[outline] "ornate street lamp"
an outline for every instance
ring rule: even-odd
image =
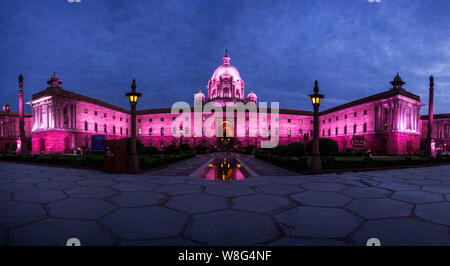
[[[131,86],[132,90],[131,92],[127,93],[126,92],[126,97],[128,97],[130,101],[131,109],[131,125],[132,123],[131,130],[131,138],[130,153],[128,159],[128,172],[131,173],[138,173],[139,171],[139,166],[137,154],[136,143],[136,107],[138,100],[142,95],[141,93],[136,92],[136,83],[134,78]]]
[[[311,164],[311,172],[314,173],[318,173],[320,172],[322,168],[321,164],[319,146],[319,133],[320,129],[319,120],[319,108],[321,101],[324,97],[324,96],[318,93],[319,91],[318,82],[316,79],[315,83],[314,92],[315,93],[308,96],[310,98],[313,105],[314,111],[314,125],[313,148]]]

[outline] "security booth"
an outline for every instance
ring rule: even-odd
[[[111,173],[122,173],[126,171],[126,139],[121,139],[119,140],[105,140],[104,151],[104,171]]]

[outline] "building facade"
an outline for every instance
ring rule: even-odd
[[[419,154],[422,142],[426,138],[427,126],[427,116],[419,116],[420,108],[426,104],[420,103],[420,97],[403,88],[404,83],[398,74],[391,83],[392,87],[386,91],[325,110],[320,113],[320,137],[333,139],[338,143],[341,151],[354,148],[353,141],[356,135],[364,140],[364,149],[371,149],[374,153],[395,155],[406,154]],[[271,112],[267,118],[257,118],[257,123],[252,125],[252,112],[245,112],[242,120],[236,115],[231,119],[225,115],[213,123],[207,124],[212,113],[201,113],[201,129],[195,129],[196,108],[190,107],[190,118],[178,113],[172,113],[170,108],[137,110],[137,138],[147,146],[151,145],[161,148],[174,144],[184,143],[193,146],[201,144],[213,147],[232,147],[237,148],[249,145],[261,146],[261,141],[269,139],[273,135],[279,135],[279,144],[284,145],[294,142],[307,142],[313,138],[313,113],[309,111],[281,109],[277,118],[278,128],[271,127]],[[48,82],[48,88],[33,95],[29,103],[33,113],[25,115],[25,126],[26,136],[31,139],[31,149],[33,153],[68,153],[78,149],[91,149],[91,136],[104,134],[106,139],[119,139],[131,136],[131,116],[130,111],[96,99],[65,90],[61,87],[62,81],[54,74]],[[194,103],[204,106],[212,101],[222,109],[228,104],[258,104],[259,99],[253,91],[245,95],[245,84],[238,70],[230,64],[230,58],[226,52],[222,64],[213,73],[206,85],[207,92],[206,96],[200,91],[194,95]],[[17,113],[10,112],[8,104],[0,114],[0,151],[15,151],[14,143],[18,136]],[[449,144],[450,114],[434,115],[435,119],[433,134],[439,149],[446,150]],[[181,122],[179,128],[172,126],[177,119]]]

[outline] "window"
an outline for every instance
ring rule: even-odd
[[[128,122],[128,119],[126,119],[126,122]]]
[[[357,125],[355,124],[353,127],[353,133],[355,134],[357,129]]]
[[[300,137],[304,135],[303,134],[302,129],[299,129],[299,135]]]
[[[138,128],[138,135],[141,135],[142,132],[141,128]]]
[[[123,133],[123,131],[121,127],[120,128],[120,135],[124,134]]]
[[[329,123],[331,123],[331,118],[328,119]]]
[[[164,120],[164,118],[161,118],[160,121],[163,122]]]
[[[323,120],[323,124],[325,124],[325,120]]]
[[[108,117],[107,116],[106,112],[105,114],[104,112],[104,118]]]
[[[159,135],[164,136],[164,128],[161,128],[160,131],[161,134]]]
[[[302,124],[303,122],[302,118],[301,120],[300,118],[299,123]]]
[[[313,120],[310,120],[310,124],[313,124]]]
[[[113,120],[117,119],[116,118],[115,114],[113,117]]]
[[[151,137],[152,133],[152,128],[149,128],[149,134]]]
[[[325,136],[325,130],[323,130],[322,135]]]
[[[310,130],[310,136],[313,136],[313,130]]]
[[[287,123],[291,123],[291,119],[286,120],[289,122]]]
[[[338,128],[336,126],[335,133],[336,137],[338,134]]]
[[[292,129],[288,128],[288,137],[292,136],[291,135],[291,130]]]
[[[357,115],[357,112],[354,112],[354,117],[358,116]]]
[[[332,135],[331,134],[331,129],[328,129],[328,136]]]
[[[176,117],[173,117],[173,121],[177,120],[176,119]]]
[[[99,131],[98,130],[98,126],[96,122],[94,128],[95,132]]]
[[[347,115],[345,115],[345,119],[347,119]]]
[[[126,128],[126,134],[128,137],[128,128]]]
[[[113,134],[116,134],[115,126],[113,126]]]
[[[88,131],[88,123],[86,120],[84,123],[85,131]]]
[[[84,113],[88,113],[88,112],[87,108],[84,108]]]
[[[141,119],[138,119],[138,123],[141,123]]]
[[[107,133],[107,127],[108,126],[104,125],[104,133]]]
[[[336,121],[340,120],[339,119],[339,117],[336,117]]]
[[[367,115],[367,110],[364,110],[364,115]]]
[[[152,122],[152,119],[150,117],[149,122]]]
[[[246,121],[249,121],[249,117],[247,115],[246,117]]]
[[[94,115],[97,116],[97,111],[96,112],[95,110]]]
[[[206,117],[204,115],[202,119],[203,119],[204,122],[206,119]]]
[[[367,132],[367,123],[364,123],[363,129],[364,133]]]
[[[347,126],[344,126],[344,133],[346,136],[347,132]]]
[[[122,117],[120,117],[120,121],[122,121]]]

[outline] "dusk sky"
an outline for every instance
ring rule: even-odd
[[[423,103],[428,103],[428,79],[431,74],[435,76],[435,113],[450,113],[450,0],[384,0],[380,3],[371,3],[367,0],[299,0],[295,1],[233,0],[226,1],[200,0],[83,0],[79,3],[71,3],[66,0],[0,0],[0,104],[9,103],[14,111],[18,111],[18,75],[23,73],[25,81],[25,100],[30,100],[32,95],[46,88],[46,82],[54,71],[63,82],[63,88],[122,107],[130,108],[124,94],[129,91],[132,79],[136,77],[138,90],[144,94],[137,109],[169,107],[176,101],[193,102],[193,94],[200,89],[206,94],[206,85],[214,70],[221,64],[225,49],[229,50],[231,62],[239,71],[246,86],[246,94],[253,91],[261,101],[279,102],[282,108],[311,110],[312,106],[306,96],[311,93],[316,78],[325,97],[321,110],[384,91],[390,88],[390,82],[398,71],[406,84],[404,88],[420,96]],[[422,114],[428,113],[426,107],[421,109]]]

